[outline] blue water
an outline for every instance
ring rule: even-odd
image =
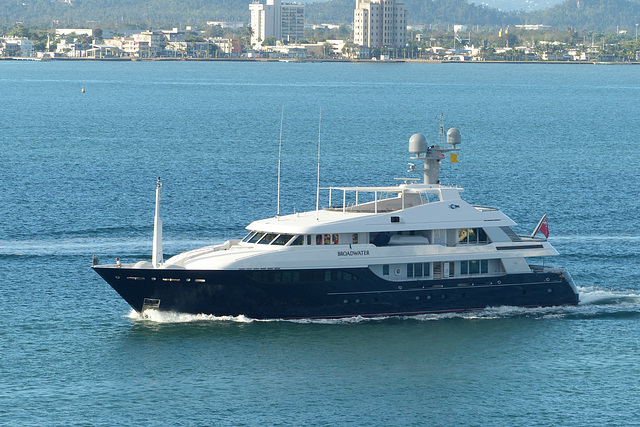
[[[640,66],[495,65],[491,64],[175,63],[26,62],[0,61],[0,424],[106,424],[257,425],[630,425],[640,418],[640,269],[639,134]],[[550,217],[551,241],[562,254],[544,262],[569,268],[582,293],[579,307],[546,309],[494,308],[481,313],[390,319],[290,322],[164,314],[141,320],[89,267],[93,253],[103,261],[150,259],[155,181],[162,176],[165,255],[243,235],[248,222],[275,214],[280,115],[283,107],[281,213],[314,209],[319,119],[321,115],[321,185],[385,185],[406,174],[408,137],[422,131],[430,141],[437,139],[438,116],[463,132],[461,163],[443,167],[443,181],[464,186],[467,201],[499,206],[518,223],[517,232],[530,233],[544,212]]]

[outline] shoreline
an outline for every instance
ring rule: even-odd
[[[47,62],[50,61],[91,61],[114,62],[275,62],[298,63],[319,63],[323,62],[346,63],[374,63],[387,64],[410,63],[447,64],[541,64],[584,65],[640,65],[640,61],[623,62],[601,61],[520,61],[498,60],[474,61],[452,61],[417,59],[395,59],[387,60],[365,59],[312,58],[171,58],[173,57],[151,58],[113,57],[107,58],[67,57],[53,58],[0,57],[0,61],[14,60],[19,61]]]

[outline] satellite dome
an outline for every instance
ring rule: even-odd
[[[428,149],[427,140],[425,136],[421,134],[417,133],[417,134],[412,135],[409,141],[409,152],[414,154],[425,153]]]
[[[461,134],[459,130],[460,129],[453,127],[455,128],[450,128],[447,133],[447,143],[451,144],[455,147],[456,145],[461,143]]]

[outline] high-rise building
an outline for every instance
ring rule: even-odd
[[[404,4],[401,0],[356,0],[356,7],[354,13],[354,41],[356,45],[372,48],[403,48],[406,43],[406,18]]]
[[[283,3],[282,6],[281,19],[282,25],[281,34],[282,40],[294,42],[304,39],[304,5],[301,3]]]
[[[280,40],[296,41],[304,38],[304,5],[299,3],[282,3],[281,0],[266,0],[266,4],[255,2],[249,5],[251,16],[251,27],[253,31],[251,42],[254,45],[270,37]]]

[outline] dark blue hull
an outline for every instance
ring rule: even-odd
[[[579,296],[567,273],[556,270],[544,272],[476,278],[435,279],[398,282],[383,280],[367,269],[244,271],[207,271],[136,269],[96,266],[95,270],[139,313],[148,308],[186,313],[231,316],[243,315],[258,319],[283,318],[331,318],[357,316],[374,316],[407,315],[475,310],[499,306],[540,306],[573,305],[579,303]]]

